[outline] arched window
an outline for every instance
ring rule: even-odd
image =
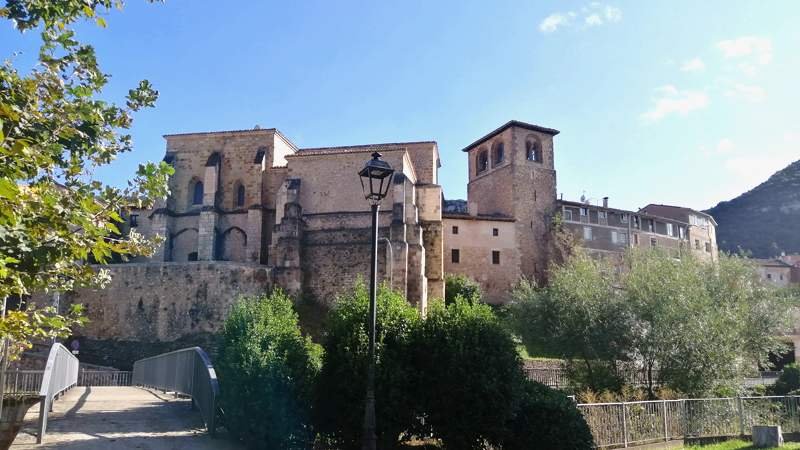
[[[193,205],[201,205],[203,202],[203,183],[200,181],[196,181],[193,187],[192,202]]]
[[[526,141],[526,159],[531,161],[538,162],[542,162],[542,156],[541,147],[538,142],[530,140]]]
[[[494,145],[493,152],[493,167],[503,162],[504,158],[504,142],[500,142]]]
[[[245,204],[245,188],[243,185],[239,184],[236,190],[236,206],[239,207],[243,207]]]
[[[476,173],[482,173],[488,169],[488,153],[485,149],[480,151],[477,157],[476,166]]]

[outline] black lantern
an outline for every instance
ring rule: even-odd
[[[382,155],[378,152],[373,152],[372,157],[359,172],[360,179],[365,198],[370,201],[371,204],[376,205],[387,195],[394,170],[387,162],[380,159]]]

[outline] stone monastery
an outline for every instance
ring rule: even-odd
[[[716,259],[715,221],[707,214],[681,207],[650,205],[638,211],[626,211],[584,202],[561,201],[557,196],[553,141],[559,131],[513,120],[484,135],[462,150],[469,161],[468,200],[445,200],[439,181],[440,156],[437,142],[427,141],[300,149],[275,128],[166,135],[165,161],[176,168],[170,183],[171,196],[152,210],[130,212],[125,229],[166,238],[154,257],[111,266],[113,280],[106,290],[73,292],[74,299],[86,304],[91,322],[85,331],[88,338],[140,341],[171,341],[192,333],[216,331],[238,295],[263,292],[275,286],[322,304],[331,304],[335,296],[369,273],[370,216],[357,173],[375,150],[396,170],[392,187],[382,204],[379,220],[379,278],[405,294],[409,301],[424,309],[429,299],[444,297],[444,273],[463,273],[481,282],[491,303],[503,303],[509,290],[522,277],[543,279],[550,259],[548,245],[554,216],[560,215],[564,228],[572,232],[589,252],[616,256],[629,247],[650,246],[692,251],[706,259]]]

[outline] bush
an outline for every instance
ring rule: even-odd
[[[772,395],[785,395],[792,391],[800,389],[800,367],[795,362],[784,367],[783,371],[775,384],[771,388]]]
[[[328,330],[324,342],[325,351],[315,397],[315,422],[319,431],[334,449],[360,449],[363,426],[368,360],[368,317],[369,295],[364,283],[358,283],[353,291],[338,299],[328,319]],[[376,404],[378,447],[387,449],[396,446],[400,434],[411,427],[416,418],[413,405],[414,391],[409,384],[415,369],[407,359],[406,342],[411,331],[416,328],[420,319],[418,311],[406,302],[403,296],[382,286],[377,294],[377,327],[376,354],[378,363],[376,370]]]
[[[313,383],[319,367],[320,348],[300,334],[297,316],[288,297],[277,289],[271,295],[241,299],[233,308],[223,327],[220,355],[214,367],[218,370],[221,387],[220,405],[225,412],[225,424],[232,434],[251,448],[297,449],[308,448],[313,439],[309,408]]]
[[[459,296],[473,303],[478,302],[482,299],[482,292],[479,284],[474,280],[465,275],[447,274],[445,276],[445,303],[448,305],[454,303],[455,299]]]
[[[429,307],[428,316],[415,333],[409,348],[417,375],[414,389],[408,393],[419,397],[419,411],[424,411],[425,422],[434,436],[441,438],[447,448],[462,450],[484,448],[484,441],[494,444],[500,442],[512,417],[524,376],[521,369],[521,362],[513,339],[487,305],[471,302],[459,296],[447,307],[438,301]]]
[[[563,449],[567,450],[590,449],[594,444],[591,432],[584,418],[577,408],[574,402],[562,393],[537,382],[525,381],[517,412],[509,427],[509,433],[503,445],[503,450],[524,450],[533,449],[550,450]]]

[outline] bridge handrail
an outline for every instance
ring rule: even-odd
[[[65,347],[58,343],[54,343],[51,347],[44,372],[42,376],[41,386],[39,390],[40,404],[37,443],[42,443],[46,431],[47,425],[48,413],[52,411],[52,404],[53,400],[67,390],[77,385],[78,378],[79,362],[77,358]]]
[[[199,347],[191,347],[137,360],[133,366],[132,384],[174,392],[190,396],[193,403],[200,411],[206,426],[211,435],[215,436],[216,420],[216,402],[219,395],[219,386],[216,373],[206,352]]]

